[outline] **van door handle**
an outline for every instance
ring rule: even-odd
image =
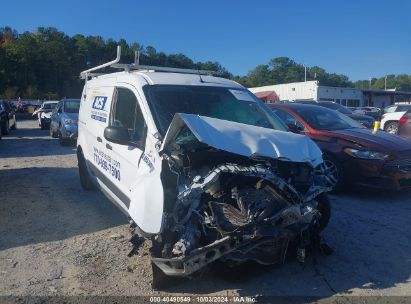
[[[110,144],[106,143],[106,148],[110,150],[112,150],[112,146]]]
[[[100,142],[102,142],[102,139],[99,137],[97,137],[97,141]]]

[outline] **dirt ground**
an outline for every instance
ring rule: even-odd
[[[355,191],[331,197],[333,212],[330,223],[323,234],[328,243],[335,251],[331,256],[310,256],[303,266],[292,260],[279,267],[257,267],[253,265],[232,273],[212,271],[194,280],[187,281],[163,291],[153,291],[151,287],[151,269],[147,241],[132,258],[126,257],[130,249],[128,242],[129,235],[127,218],[98,191],[84,192],[80,187],[74,147],[60,146],[58,140],[50,138],[47,131],[40,130],[35,121],[19,121],[18,129],[0,140],[0,295],[22,296],[27,295],[120,295],[224,295],[256,296],[261,295],[294,296],[312,296],[328,299],[333,296],[366,295],[396,295],[411,296],[411,193],[399,193],[375,191]]]

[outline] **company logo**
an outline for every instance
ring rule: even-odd
[[[108,97],[100,96],[96,96],[93,102],[92,107],[93,109],[100,110],[104,110],[106,104],[107,98]]]

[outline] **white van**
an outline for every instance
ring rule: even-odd
[[[152,240],[153,280],[162,275],[189,277],[217,259],[236,264],[249,260],[265,264],[283,263],[290,243],[295,243],[299,249],[295,252],[301,261],[304,257],[304,248],[319,237],[319,233],[328,223],[330,208],[327,196],[327,175],[323,168],[321,150],[308,137],[287,132],[287,127],[260,101],[249,91],[233,81],[212,76],[204,71],[117,64],[120,54],[115,61],[81,73],[86,80],[82,95],[79,115],[77,152],[81,185],[85,189],[91,189],[94,184],[131,219],[134,234]],[[125,71],[93,76],[92,71],[108,65]]]

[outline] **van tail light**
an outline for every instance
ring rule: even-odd
[[[408,118],[406,117],[401,117],[399,121],[399,124],[404,124],[408,122]]]

